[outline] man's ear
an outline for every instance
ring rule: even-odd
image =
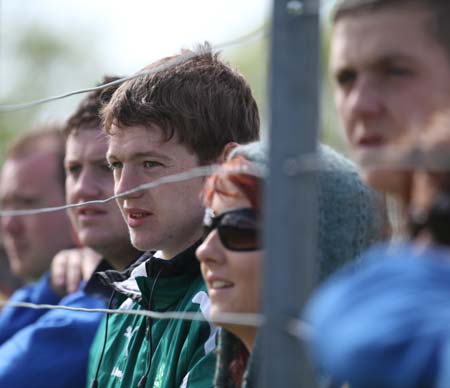
[[[220,163],[218,164],[224,163],[227,159],[231,151],[238,146],[238,143],[234,142],[228,142],[224,147],[222,152],[217,159],[217,163]]]

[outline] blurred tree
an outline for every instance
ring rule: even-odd
[[[11,31],[3,36],[12,37],[8,44],[8,49],[1,50],[8,55],[3,55],[1,59],[2,78],[6,81],[2,82],[1,98],[1,104],[9,104],[19,102],[25,102],[55,94],[59,94],[75,88],[79,88],[94,84],[100,69],[95,42],[87,31],[70,31],[64,36],[60,35],[41,24],[34,24],[18,31]],[[39,124],[39,123],[62,119],[67,115],[81,97],[33,108],[29,108],[14,112],[0,113],[0,163],[3,156],[6,145],[14,136]],[[89,45],[86,39],[90,39]],[[70,38],[76,36],[75,40]]]
[[[225,56],[229,61],[233,65],[241,72],[248,81],[251,87],[259,108],[261,119],[261,126],[264,137],[267,133],[268,119],[268,100],[267,96],[268,90],[267,86],[268,74],[269,48],[270,41],[269,34],[269,26],[267,22],[263,28],[266,33],[264,36],[256,41],[250,42],[240,46],[235,47],[225,52]]]
[[[255,42],[234,48],[225,53],[230,62],[236,66],[243,74],[249,82],[251,86],[259,106],[262,120],[262,126],[263,136],[267,134],[269,105],[268,104],[268,69],[270,50],[270,37],[266,37]],[[334,106],[332,81],[329,74],[329,61],[331,29],[329,24],[327,15],[325,15],[321,24],[321,72],[322,76],[320,81],[321,93],[320,101],[321,103],[320,111],[321,135],[321,140],[326,143],[343,152],[346,152],[346,144],[336,111]],[[269,31],[270,29],[269,22],[267,22],[265,28]]]
[[[331,41],[331,27],[325,18],[324,21],[321,25],[321,65],[322,69],[321,88],[321,115],[322,137],[322,141],[343,152],[347,152],[346,142],[343,130],[335,108],[333,93],[333,81],[329,69]]]

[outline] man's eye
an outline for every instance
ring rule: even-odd
[[[390,66],[385,69],[385,74],[386,74],[390,76],[400,77],[404,76],[412,74],[411,73],[411,72],[408,68],[400,66]]]
[[[21,206],[26,207],[31,207],[36,206],[39,202],[40,201],[36,198],[23,198],[18,201],[18,202]]]
[[[352,83],[356,80],[357,76],[356,72],[352,70],[345,70],[338,72],[335,77],[336,81],[339,86],[343,87],[347,86]]]
[[[66,173],[69,175],[78,175],[81,171],[81,165],[68,165],[70,166],[66,166]]]
[[[156,161],[143,161],[143,167],[146,168],[154,168],[160,166],[162,166],[162,164]]]
[[[112,162],[108,163],[108,168],[111,170],[116,170],[122,168],[122,163],[117,161]]]
[[[8,201],[3,203],[2,205],[2,209],[7,210],[29,209],[35,208],[39,206],[40,202],[41,201],[37,198],[31,197],[16,197],[18,198],[13,198]]]

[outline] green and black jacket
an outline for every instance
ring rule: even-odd
[[[91,349],[88,376],[88,387],[95,380],[95,385],[102,388],[117,387],[157,387],[166,388],[177,387],[200,388],[212,387],[215,365],[216,327],[207,322],[172,319],[158,319],[126,314],[111,314],[101,324]],[[149,310],[160,312],[198,312],[204,316],[209,314],[209,300],[195,254],[197,244],[170,260],[159,259],[147,253],[125,272],[109,271],[97,274],[116,291],[115,300],[120,309]],[[99,363],[102,352],[104,356]]]

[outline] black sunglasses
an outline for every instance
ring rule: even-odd
[[[218,230],[218,234],[221,242],[226,249],[233,251],[251,251],[261,249],[260,236],[260,224],[258,219],[254,210],[250,208],[241,208],[225,212],[215,217],[212,209],[206,209],[203,224],[203,236],[204,240],[216,227]]]

